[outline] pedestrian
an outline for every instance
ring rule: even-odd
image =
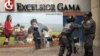
[[[38,22],[37,19],[32,19],[30,23],[31,25],[28,29],[28,34],[32,34],[34,30],[34,26],[31,24],[36,23],[38,25],[38,29],[41,36],[41,33],[42,29],[47,28],[48,30],[48,27],[43,24]]]
[[[58,56],[63,56],[65,49],[67,49],[67,53],[66,56],[71,56],[72,52],[72,41],[73,39],[71,37],[72,32],[77,28],[80,28],[81,26],[75,23],[74,24],[75,19],[72,15],[71,17],[67,19],[67,23],[68,22],[63,29],[60,35],[59,36],[60,40],[59,38],[60,44],[60,48]]]
[[[14,35],[16,39],[15,43],[20,44],[25,44],[26,42],[27,33],[24,27],[25,26],[20,26],[20,27],[19,31],[16,31]]]
[[[4,30],[5,40],[3,44],[4,45],[8,45],[8,44],[10,40],[10,36],[12,33],[12,20],[11,15],[7,15],[7,16],[4,26]]]
[[[32,34],[33,36],[33,37],[35,44],[36,49],[40,49],[42,46],[42,41],[43,43],[41,33],[42,29],[47,28],[48,29],[46,26],[40,23],[38,23],[36,19],[32,19],[30,23],[31,23],[31,25],[28,30],[28,34]]]
[[[38,30],[38,26],[35,22],[34,24],[34,30],[33,34],[35,45],[35,46],[36,49],[40,49],[41,47],[41,37]]]
[[[85,42],[84,45],[85,52],[84,56],[93,56],[93,41],[95,37],[95,33],[96,25],[95,21],[92,19],[92,13],[91,12],[87,12],[86,14],[85,12],[85,17],[83,21],[82,22],[82,23],[84,34],[85,41],[83,42]]]
[[[18,25],[14,26],[14,32],[13,30],[14,39],[15,43],[19,43],[18,42],[17,34],[16,33],[20,32],[20,24],[16,24]]]
[[[4,34],[3,33],[3,26],[0,22],[0,35]]]
[[[50,47],[52,42],[52,38],[49,31],[47,30],[49,29],[43,29],[42,35],[43,34],[44,47]]]

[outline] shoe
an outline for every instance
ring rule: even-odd
[[[8,45],[8,42],[4,42],[3,45]]]

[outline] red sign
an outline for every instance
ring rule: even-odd
[[[14,11],[14,0],[5,0],[5,11]]]

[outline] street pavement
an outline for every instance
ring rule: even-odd
[[[0,56],[57,56],[59,51],[59,47],[57,45],[56,47],[44,48],[37,50],[35,50],[35,49],[31,47],[32,48],[27,47],[13,48],[0,48]],[[98,47],[94,47],[94,56],[100,56],[100,48]],[[79,55],[75,55],[73,56],[77,56]],[[63,55],[65,56],[65,54]],[[80,54],[79,56],[81,56]],[[65,53],[66,53],[66,52],[65,51]]]

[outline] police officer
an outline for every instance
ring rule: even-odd
[[[60,35],[59,36],[60,40],[59,38],[60,44],[60,48],[58,56],[63,56],[65,49],[67,48],[68,51],[67,52],[66,56],[71,56],[72,52],[72,42],[73,38],[72,40],[71,35],[74,30],[75,29],[81,27],[80,25],[74,23],[75,19],[72,15],[71,17],[67,19],[67,23],[68,22],[63,29]]]
[[[85,41],[83,42],[85,42],[84,46],[85,50],[85,52],[84,56],[93,56],[93,41],[95,37],[95,32],[96,26],[95,22],[92,18],[92,13],[91,12],[87,12],[85,15],[85,18],[82,22],[84,34]]]

